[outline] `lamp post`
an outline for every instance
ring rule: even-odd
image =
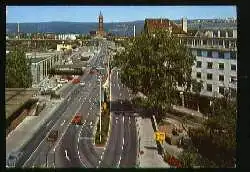
[[[180,96],[182,100],[182,105],[184,108],[184,96],[182,90],[180,93]]]
[[[100,124],[99,127],[99,139],[101,144],[101,74],[99,78],[100,84],[100,114],[99,121],[100,119],[99,124]]]

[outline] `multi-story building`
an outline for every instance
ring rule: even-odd
[[[187,29],[186,19],[182,19],[180,26],[167,19],[145,19],[144,31],[149,33],[157,29],[164,29],[168,30],[179,38],[182,43],[186,44],[196,58],[195,64],[192,68],[192,79],[203,80],[203,88],[201,91],[201,95],[212,96],[220,96],[224,93],[225,89],[229,89],[233,93],[235,94],[237,90],[237,30],[227,30],[205,31],[196,31],[193,35],[188,32]]]
[[[49,74],[49,71],[54,65],[59,63],[60,61],[60,54],[58,53],[26,53],[26,58],[30,58],[31,60],[31,64],[32,82],[32,87],[38,87],[41,82],[45,79],[46,79]]]
[[[79,35],[80,34],[59,34],[54,37],[58,40],[76,40]]]
[[[224,93],[225,89],[229,89],[233,94],[236,93],[237,87],[237,36],[236,31],[232,31],[232,37],[220,37],[220,31],[216,31],[218,36],[213,36],[211,37],[203,35],[195,36],[189,37],[191,36],[186,36],[180,37],[183,42],[190,48],[192,53],[196,58],[195,64],[192,68],[192,78],[203,81],[203,88],[201,91],[201,95],[212,96],[220,96]],[[211,31],[212,35],[215,33]]]
[[[167,19],[145,19],[144,30],[144,32],[149,33],[153,32],[156,29],[165,29],[171,32],[172,34],[183,35],[187,34],[187,19],[183,18],[181,21],[181,24],[179,25]]]
[[[70,50],[72,50],[72,46],[71,45],[61,44],[57,44],[57,51]]]

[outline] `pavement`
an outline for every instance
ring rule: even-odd
[[[140,168],[170,168],[169,164],[168,164],[165,162],[160,154],[158,154],[157,145],[155,140],[154,139],[154,131],[152,125],[151,119],[149,118],[144,118],[138,117],[137,119],[137,123],[139,139],[139,151],[143,151],[144,153],[141,155],[139,155],[138,163]]]

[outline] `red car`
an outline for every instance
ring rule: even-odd
[[[80,83],[80,79],[78,77],[77,79],[73,79],[72,82],[73,84],[77,84]]]
[[[81,114],[79,113],[77,113],[74,117],[71,122],[72,124],[81,125]]]

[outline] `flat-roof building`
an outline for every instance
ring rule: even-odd
[[[52,67],[60,62],[60,58],[61,54],[59,53],[28,53],[27,52],[26,57],[31,59],[31,64],[32,82],[32,87],[38,87],[43,80],[49,75],[49,71]]]

